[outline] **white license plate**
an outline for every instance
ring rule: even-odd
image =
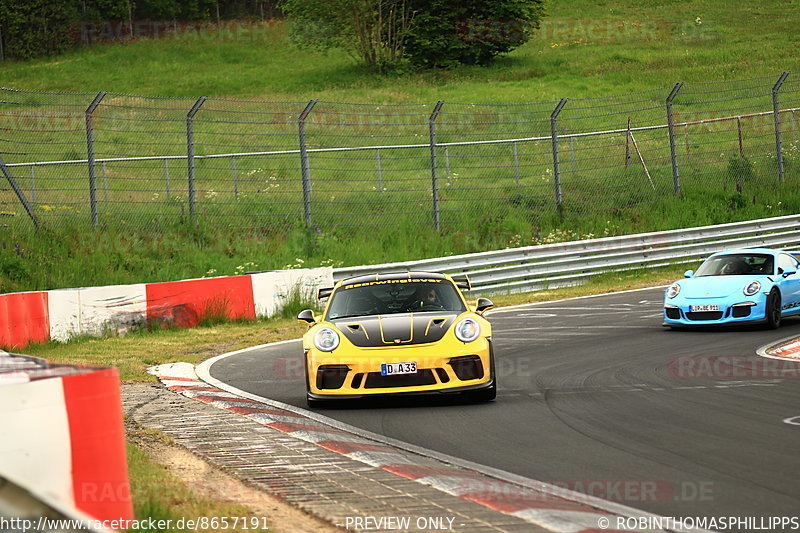
[[[384,375],[407,374],[412,374],[417,372],[417,362],[401,362],[399,363],[387,363],[381,365],[381,374]]]
[[[719,311],[719,305],[715,304],[709,304],[705,305],[696,305],[690,306],[690,312],[700,312]]]

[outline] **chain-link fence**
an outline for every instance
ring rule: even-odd
[[[76,224],[80,226],[156,228],[192,223],[213,227],[278,231],[304,226],[324,230],[388,225],[448,229],[510,224],[540,226],[567,213],[604,215],[629,208],[726,191],[734,204],[776,187],[795,186],[800,176],[796,112],[800,106],[800,79],[785,75],[736,81],[685,84],[618,96],[503,105],[440,102],[400,105],[324,102],[277,102],[207,98],[158,98],[109,93],[56,93],[0,88],[0,180],[0,224],[19,226]]]

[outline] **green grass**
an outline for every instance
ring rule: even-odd
[[[796,170],[787,166],[787,182],[779,185],[770,165],[753,166],[752,172],[744,176],[728,173],[729,160],[723,159],[716,165],[688,165],[682,169],[683,197],[673,195],[671,175],[663,171],[657,191],[648,187],[642,173],[632,170],[616,177],[614,194],[601,197],[601,189],[610,185],[578,175],[564,177],[565,207],[556,210],[548,187],[541,194],[530,188],[516,188],[508,177],[503,194],[488,198],[463,196],[457,212],[450,205],[459,202],[455,188],[442,188],[442,233],[438,236],[432,228],[428,197],[413,201],[408,213],[384,215],[378,198],[375,205],[361,205],[362,218],[386,220],[384,227],[350,226],[305,230],[300,221],[284,227],[235,231],[217,225],[206,210],[197,220],[198,226],[166,222],[157,231],[128,229],[89,229],[84,221],[66,219],[59,228],[36,231],[8,231],[0,236],[0,292],[153,282],[286,268],[357,265],[409,260],[538,244],[714,224],[792,214],[800,211],[800,189]],[[350,194],[363,203],[364,195]]]
[[[473,102],[525,102],[598,96],[670,86],[679,81],[706,81],[775,75],[784,70],[797,70],[798,58],[795,52],[800,38],[794,27],[800,11],[798,0],[736,5],[718,0],[675,1],[667,0],[598,2],[580,1],[551,1],[543,30],[537,37],[488,68],[465,67],[451,71],[375,76],[364,71],[345,53],[334,50],[324,54],[301,51],[286,44],[284,27],[278,23],[255,40],[174,39],[167,43],[149,40],[84,48],[61,56],[24,63],[8,62],[0,66],[3,85],[18,88],[63,91],[95,92],[100,90],[160,96],[210,96],[257,97],[278,100],[305,100],[316,98],[333,101],[392,102],[450,101]]]
[[[105,338],[77,338],[65,343],[51,341],[44,344],[27,346],[23,350],[25,354],[63,363],[118,367],[121,381],[155,381],[154,376],[146,373],[146,367],[173,362],[186,362],[197,364],[206,359],[219,354],[273,341],[298,338],[306,328],[295,319],[278,318],[267,320],[244,320],[186,329],[139,330],[123,336],[111,335]]]
[[[197,160],[197,218],[189,223],[185,163],[171,162],[167,184],[162,162],[130,167],[111,163],[98,171],[99,229],[90,229],[86,167],[36,168],[36,177],[21,182],[30,196],[36,188],[38,210],[46,230],[31,234],[24,212],[12,201],[0,209],[18,214],[0,219],[10,227],[0,230],[0,292],[160,281],[296,266],[351,265],[407,260],[572,239],[662,230],[796,213],[800,208],[800,156],[786,116],[786,184],[776,183],[773,138],[745,119],[743,149],[754,171],[734,163],[738,150],[735,122],[696,126],[677,132],[683,197],[674,197],[665,132],[636,134],[654,181],[652,188],[636,158],[624,169],[625,136],[578,140],[561,145],[563,208],[555,207],[549,142],[520,143],[521,178],[518,186],[509,145],[449,150],[446,173],[443,149],[438,149],[442,234],[433,233],[427,148],[395,161],[390,150],[382,155],[383,183],[377,182],[375,154],[352,158],[312,154],[313,194],[313,231],[304,230],[297,156],[240,160],[235,191],[228,160]],[[3,85],[26,90],[86,92],[88,96],[26,96],[30,108],[56,100],[72,104],[80,112],[53,124],[55,130],[74,128],[73,133],[46,132],[30,136],[49,150],[48,159],[85,158],[82,109],[92,92],[110,90],[108,105],[153,105],[125,94],[186,97],[165,113],[176,120],[168,134],[151,140],[146,133],[118,132],[127,122],[108,118],[98,124],[98,153],[165,153],[146,142],[158,141],[180,154],[185,143],[185,110],[198,95],[301,103],[269,108],[295,114],[309,98],[365,103],[454,102],[513,103],[587,98],[647,90],[643,100],[662,107],[667,90],[677,81],[702,82],[769,76],[798,68],[796,20],[800,14],[800,0],[731,7],[728,2],[655,0],[597,3],[583,0],[551,3],[542,31],[530,42],[486,68],[464,67],[449,71],[371,75],[342,51],[308,52],[287,44],[285,26],[276,23],[258,40],[150,40],[85,47],[55,58],[0,64]],[[503,126],[471,123],[441,127],[439,141],[502,135]],[[732,102],[716,103],[712,94],[701,107],[692,103],[699,89],[722,90],[721,86],[688,86],[678,110],[688,119],[699,109],[712,115]],[[210,101],[198,117],[198,155],[221,150],[202,142],[226,104]],[[364,144],[365,138],[351,132],[329,137],[315,134],[311,124],[310,138],[315,146]],[[278,137],[257,140],[270,148],[296,147],[296,128],[289,124],[275,126]],[[249,125],[229,125],[214,138],[226,148],[236,146]],[[416,124],[391,129],[396,139],[420,143]],[[580,112],[567,106],[562,114],[566,128],[584,128]],[[764,96],[739,102],[750,111],[771,106]],[[549,117],[550,104],[521,108],[526,112]],[[643,113],[648,120],[664,122],[661,107]],[[319,113],[346,108],[320,102]],[[239,104],[244,112],[260,109],[261,103]],[[621,126],[624,116],[595,126]],[[447,104],[457,111],[476,112],[472,107]],[[612,101],[622,103],[640,96],[618,96]],[[235,228],[247,213],[247,229]]]

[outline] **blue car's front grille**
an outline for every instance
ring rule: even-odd
[[[732,316],[735,318],[741,318],[749,316],[751,312],[751,306],[734,306],[732,309]]]
[[[709,311],[705,312],[687,312],[686,316],[688,320],[697,321],[712,321],[721,319],[723,316],[723,312],[719,311]]]

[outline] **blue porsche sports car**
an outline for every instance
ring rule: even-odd
[[[666,289],[664,304],[664,327],[707,326],[726,324],[765,323],[771,328],[778,328],[783,317],[800,313],[800,252],[791,252],[762,248],[753,248],[717,252],[704,261],[695,273],[690,270],[685,273],[685,279],[674,282]]]

